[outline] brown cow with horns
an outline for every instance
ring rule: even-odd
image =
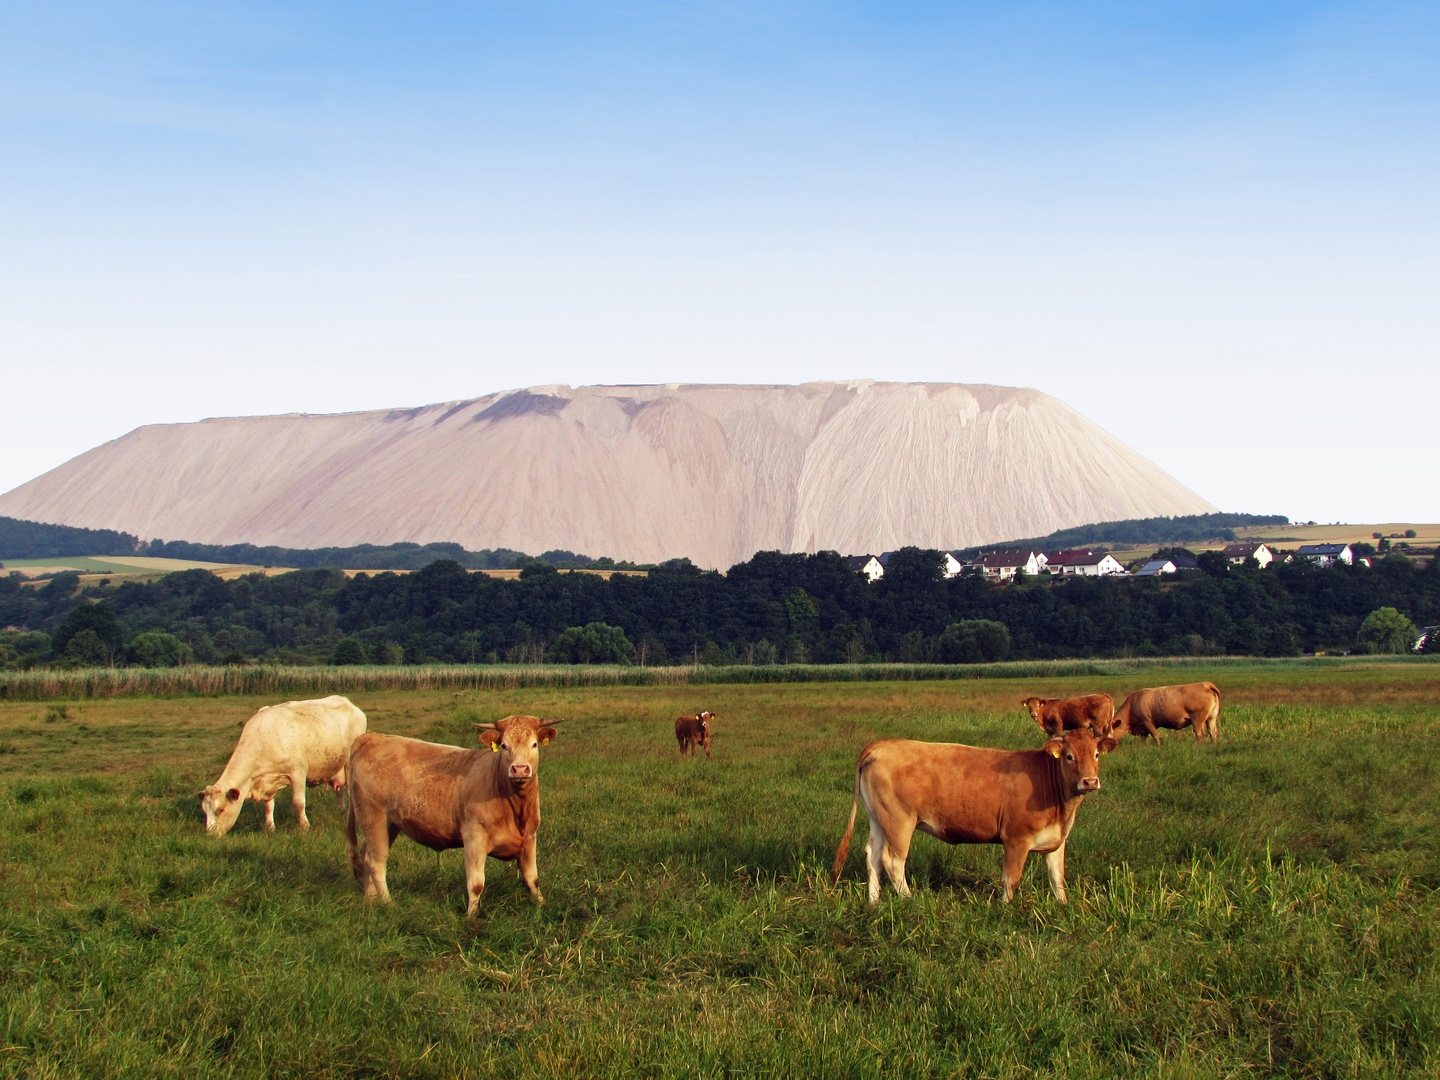
[[[910,896],[904,867],[915,828],[949,843],[996,843],[1004,846],[1002,885],[1005,902],[1010,902],[1030,851],[1043,852],[1053,891],[1060,902],[1066,902],[1064,852],[1084,795],[1101,789],[1097,758],[1115,748],[1113,738],[1097,738],[1088,729],[1078,729],[1047,741],[1042,749],[1017,751],[905,740],[883,740],[867,745],[858,759],[851,815],[833,863],[832,886],[837,883],[848,851],[859,803],[863,800],[870,821],[866,852],[869,871],[868,896],[871,906],[879,904],[882,865],[900,895]]]
[[[390,902],[386,881],[386,866],[390,845],[401,832],[435,851],[464,847],[468,917],[474,918],[484,886],[486,856],[518,861],[518,872],[537,903],[543,903],[536,864],[536,834],[540,818],[538,786],[538,750],[557,736],[553,726],[562,721],[515,715],[490,724],[476,724],[486,749],[471,750],[390,735],[366,734],[355,740],[349,757],[350,799],[346,841],[352,869],[366,897]]]

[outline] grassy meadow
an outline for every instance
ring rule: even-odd
[[[380,690],[354,694],[374,729],[473,746],[472,723],[519,711],[574,719],[542,753],[541,878],[548,904],[537,909],[508,865],[491,861],[479,920],[466,924],[460,851],[435,854],[402,838],[390,858],[391,908],[364,904],[344,862],[343,813],[328,791],[310,790],[311,834],[299,836],[285,791],[269,836],[253,803],[227,838],[206,837],[194,793],[217,776],[246,717],[269,696],[0,701],[0,1076],[357,1077],[620,1076],[1031,1077],[1433,1077],[1440,1072],[1440,768],[1440,665],[1217,668],[1190,666],[1113,675],[925,681]],[[850,806],[856,753],[871,738],[897,736],[1023,748],[1041,742],[1018,698],[1213,678],[1225,692],[1219,747],[1197,747],[1184,731],[1157,749],[1130,738],[1102,762],[1103,791],[1086,799],[1067,852],[1070,905],[1057,905],[1035,856],[1012,906],[998,901],[999,847],[951,847],[917,833],[908,867],[914,898],[864,905],[863,813],[839,889],[828,889],[828,870]],[[714,761],[680,759],[672,719],[698,707],[715,710]]]

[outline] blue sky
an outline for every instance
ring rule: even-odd
[[[232,414],[345,410],[449,400],[536,383],[907,379],[1030,385],[1059,397],[1222,507],[1329,521],[1440,520],[1440,485],[1420,482],[1440,389],[1440,123],[1440,7],[1432,3],[866,4],[412,2],[396,3],[0,3],[0,388],[37,408],[11,411],[0,468],[2,491],[136,425]]]

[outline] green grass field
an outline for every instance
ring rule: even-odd
[[[259,697],[0,702],[0,1074],[24,1076],[486,1077],[490,1076],[1433,1077],[1440,1071],[1440,787],[1436,759],[1440,666],[1175,673],[1187,680],[1211,677],[1225,690],[1220,747],[1196,747],[1187,731],[1157,750],[1130,738],[1101,762],[1105,791],[1086,799],[1068,849],[1069,906],[1053,901],[1037,856],[1012,906],[998,901],[999,848],[949,846],[917,834],[908,868],[915,897],[864,905],[863,816],[839,890],[828,890],[828,869],[850,805],[855,757],[867,740],[890,735],[1018,747],[1041,741],[1018,698],[1164,682],[1164,669],[1104,680],[1085,678],[377,692],[355,696],[374,729],[472,745],[472,723],[519,711],[574,718],[542,754],[541,876],[548,904],[537,910],[508,866],[492,862],[479,921],[465,923],[461,857],[399,841],[390,861],[391,908],[366,906],[344,864],[342,813],[329,793],[311,789],[312,833],[300,836],[283,792],[272,837],[252,804],[228,838],[206,837],[193,794],[216,776]],[[673,716],[699,706],[717,712],[713,762],[681,760],[672,735]]]

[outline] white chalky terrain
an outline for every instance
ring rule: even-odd
[[[855,382],[786,385],[541,386],[419,408],[344,414],[225,418],[139,428],[0,496],[0,515],[203,543],[248,543],[308,547],[370,543],[455,541],[470,549],[505,547],[537,554],[552,548],[644,561],[686,556],[703,566],[726,568],[759,550],[877,552],[906,544],[950,548],[995,542],[1096,521],[1212,512],[1214,507],[1064,404],[1035,390],[980,385]]]

